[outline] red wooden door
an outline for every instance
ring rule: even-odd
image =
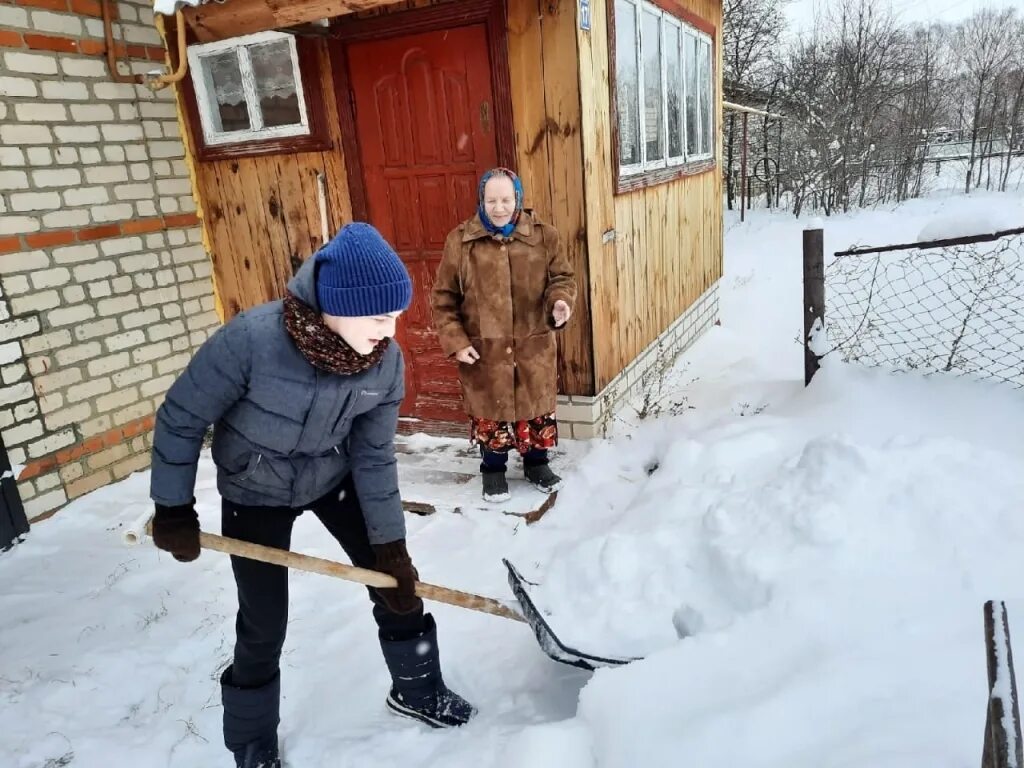
[[[480,25],[349,45],[347,53],[369,219],[395,247],[408,268],[414,284],[413,302],[399,323],[397,337],[406,354],[406,395],[401,414],[429,421],[464,422],[456,366],[443,355],[432,325],[429,297],[448,231],[476,209],[476,183],[482,172],[496,164],[497,155],[492,116],[493,100],[487,39],[484,26]]]

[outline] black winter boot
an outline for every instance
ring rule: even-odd
[[[505,471],[488,471],[482,473],[482,495],[485,501],[492,503],[503,503],[511,498]]]
[[[421,636],[408,640],[388,640],[381,636],[380,640],[384,657],[393,679],[393,685],[386,701],[388,708],[396,714],[418,720],[436,728],[463,726],[475,713],[475,709],[461,697],[447,688],[442,679],[437,642],[436,625],[432,616],[428,613],[425,617],[427,629]]]
[[[225,745],[233,753],[237,768],[281,768],[278,746],[277,728],[279,723],[280,675],[276,675],[269,683],[257,688],[244,688],[233,685],[231,681],[231,669],[230,665],[221,676],[222,698],[224,709],[223,723]]]
[[[524,466],[524,474],[528,481],[536,488],[544,493],[550,494],[560,489],[562,484],[562,478],[555,474],[546,463],[527,465]]]

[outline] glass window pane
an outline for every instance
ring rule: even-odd
[[[686,91],[685,102],[686,113],[687,155],[694,155],[698,154],[699,129],[698,124],[698,104],[697,91],[698,87],[697,64],[697,38],[687,33],[684,37],[684,60]]]
[[[256,93],[263,119],[263,125],[268,128],[301,124],[302,120],[291,53],[291,44],[289,40],[279,40],[274,42],[250,47],[249,52],[255,83]]]
[[[683,94],[683,84],[681,42],[681,30],[674,27],[668,27],[667,31],[665,52],[666,62],[666,83],[668,122],[668,145],[669,157],[678,158],[683,156],[682,102]]]
[[[644,63],[644,134],[646,146],[646,161],[664,160],[665,156],[665,136],[663,90],[661,58],[662,51],[661,28],[661,20],[658,15],[644,11],[641,33],[641,51]]]
[[[700,116],[702,129],[700,147],[701,153],[706,155],[712,153],[712,119],[713,115],[712,106],[711,48],[707,41],[701,41],[700,72]]]
[[[616,58],[616,100],[618,115],[620,165],[634,165],[641,163],[639,119],[639,79],[637,59],[636,32],[636,7],[624,0],[616,0],[615,10]]]
[[[209,100],[209,112],[214,122],[214,128],[217,132],[226,133],[251,129],[251,123],[243,87],[241,71],[236,51],[232,50],[204,57],[202,61],[202,74],[204,78]]]

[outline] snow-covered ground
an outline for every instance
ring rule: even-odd
[[[283,746],[290,766],[565,768],[656,766],[810,768],[965,767],[980,762],[987,689],[982,627],[982,601],[1003,598],[1024,639],[1024,392],[1004,386],[857,368],[829,358],[809,389],[802,386],[801,221],[759,213],[744,225],[729,222],[721,326],[705,336],[655,389],[644,421],[624,413],[611,439],[570,446],[560,462],[568,484],[540,524],[472,506],[409,519],[410,547],[424,580],[509,598],[500,557],[507,556],[523,570],[562,636],[589,651],[644,655],[642,662],[589,674],[548,661],[523,625],[442,606],[435,608],[447,681],[481,708],[479,717],[463,730],[436,732],[390,717],[383,708],[387,679],[363,589],[319,576],[293,574],[290,633],[283,662]],[[0,559],[0,764],[6,768],[229,765],[220,740],[219,672],[229,659],[233,632],[233,585],[226,557],[210,552],[186,566],[148,546],[125,549],[119,535],[146,497],[147,477],[142,473],[76,501]],[[972,205],[1024,223],[1021,197],[986,195],[981,203],[943,196],[826,221],[826,249],[914,240],[923,229]],[[306,514],[296,526],[295,549],[340,560],[338,546]],[[204,526],[218,530],[213,467],[205,463],[196,489]],[[473,472],[462,446],[419,441],[413,447],[434,447],[440,469]],[[430,472],[418,466],[420,490]]]

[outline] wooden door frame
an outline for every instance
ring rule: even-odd
[[[368,221],[368,201],[354,111],[354,98],[346,54],[348,43],[373,41],[481,24],[485,26],[489,53],[494,104],[494,125],[498,164],[517,170],[508,48],[507,11],[506,0],[455,0],[446,4],[362,19],[347,16],[332,20],[331,39],[342,44],[331,45],[329,53],[337,103],[353,216],[357,220]]]

